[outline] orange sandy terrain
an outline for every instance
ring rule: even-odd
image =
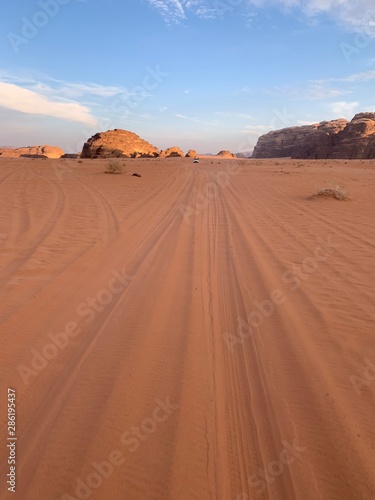
[[[8,459],[16,458],[16,498],[31,500],[111,499],[116,500],[246,500],[259,498],[277,500],[358,500],[375,498],[375,353],[374,308],[375,184],[373,161],[203,160],[196,166],[191,159],[128,160],[124,175],[104,175],[106,161],[78,161],[4,159],[0,161],[1,357],[1,470],[0,499],[10,498],[7,481]],[[338,183],[351,192],[351,201],[309,198],[328,182]],[[16,390],[16,445],[7,428],[7,388]],[[142,178],[130,176],[138,171]]]

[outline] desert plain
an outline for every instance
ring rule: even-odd
[[[0,499],[12,498],[6,483],[9,466],[7,390],[16,391],[16,498],[28,500],[110,499],[115,500],[369,500],[375,498],[375,348],[374,310],[375,182],[373,161],[321,160],[246,160],[203,158],[197,166],[188,158],[118,160],[124,165],[121,175],[105,175],[107,160],[41,160],[0,158],[1,364],[1,472]],[[349,201],[311,196],[329,184],[341,186],[350,193]]]

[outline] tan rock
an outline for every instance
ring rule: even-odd
[[[186,157],[188,157],[193,158],[198,156],[196,151],[192,149],[191,149],[187,152]]]
[[[161,158],[176,157],[184,157],[185,155],[183,151],[178,147],[176,146],[172,146],[174,147],[167,148],[167,149],[160,152],[160,156]]]
[[[224,158],[234,158],[237,157],[228,150],[222,150],[215,156],[218,156]]]
[[[0,155],[3,157],[11,157],[15,158],[23,156],[36,157],[59,158],[64,155],[64,151],[60,148],[54,146],[45,145],[41,146],[30,146],[18,148],[4,148],[0,149]]]
[[[154,157],[159,155],[159,150],[155,147],[132,132],[120,129],[116,129],[105,132],[98,133],[93,136],[84,144],[81,156],[83,158],[98,158],[102,157],[106,158],[115,157]]]

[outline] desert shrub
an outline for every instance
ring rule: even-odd
[[[113,174],[118,174],[122,173],[123,165],[118,161],[114,160],[110,160],[107,164],[107,168],[106,173]]]
[[[328,197],[340,200],[349,200],[350,198],[350,194],[338,185],[334,186],[332,185],[328,185],[328,186],[320,189],[313,195],[314,199],[316,197]]]

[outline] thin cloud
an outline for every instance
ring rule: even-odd
[[[316,17],[321,14],[325,14],[341,24],[356,31],[360,31],[365,33],[371,37],[375,37],[375,16],[373,0],[247,0],[248,4],[254,7],[262,8],[263,7],[278,6],[285,10],[290,11],[297,9],[301,11],[308,17]]]
[[[157,10],[168,24],[179,24],[187,18],[187,11],[200,18],[209,20],[218,18],[222,19],[225,14],[235,11],[241,4],[241,8],[249,8],[247,24],[254,28],[254,17],[257,13],[256,9],[271,7],[277,7],[287,12],[300,11],[308,18],[314,19],[323,14],[352,30],[362,32],[371,37],[375,37],[375,16],[373,0],[243,0],[239,2],[208,0],[148,0],[149,5]]]
[[[62,102],[51,100],[36,92],[11,83],[0,82],[0,106],[20,112],[28,114],[48,116],[65,120],[77,122],[92,126],[96,125],[97,121],[90,113],[88,108],[76,102]]]
[[[332,113],[333,113],[339,117],[347,118],[351,119],[357,111],[359,104],[357,101],[353,102],[339,101],[341,102],[335,102],[330,104],[329,107]]]
[[[225,13],[230,12],[235,10],[235,6],[233,6],[229,3],[224,1],[212,0],[148,0],[149,5],[154,8],[157,9],[167,24],[178,24],[184,21],[187,17],[187,11],[202,19],[210,20],[219,18],[222,19]]]
[[[72,99],[96,97],[103,98],[119,97],[123,99],[129,98],[136,94],[139,97],[150,97],[152,94],[145,90],[141,93],[138,87],[136,92],[119,85],[105,85],[89,82],[69,82],[52,78],[46,74],[41,74],[36,77],[32,74],[22,75],[18,75],[4,70],[0,70],[0,81],[8,83],[18,84],[23,87],[41,94],[47,97],[62,100],[62,98]]]
[[[198,119],[200,118],[190,117],[182,114],[176,113],[175,116],[176,117],[180,119],[186,120],[192,122],[201,124],[206,125],[218,125],[220,121],[216,120],[209,121]]]
[[[184,20],[186,17],[183,5],[180,1],[176,0],[148,0],[149,4],[154,8],[157,9],[165,21],[169,24],[177,24]]]
[[[298,83],[294,85],[290,85],[279,87],[275,87],[271,89],[265,89],[266,93],[286,96],[290,100],[318,101],[338,97],[352,93],[351,90],[329,87],[329,81],[321,81],[310,81],[303,83]]]
[[[359,81],[361,82],[366,81],[370,81],[375,79],[375,70],[370,70],[370,71],[359,73],[353,74],[343,78],[339,79],[332,79],[331,81],[351,82],[355,82]]]

